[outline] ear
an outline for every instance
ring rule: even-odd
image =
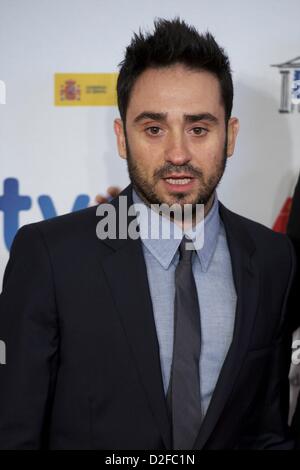
[[[228,122],[227,133],[227,157],[233,156],[237,136],[239,129],[239,120],[235,117],[231,117]]]
[[[126,147],[125,134],[123,125],[123,121],[119,118],[114,119],[114,130],[117,140],[118,151],[121,158],[125,159],[127,158],[126,151]]]

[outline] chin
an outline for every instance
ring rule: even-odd
[[[182,193],[181,194],[177,194],[173,196],[169,196],[166,201],[168,205],[177,204],[178,204],[182,206],[185,204],[196,204],[197,201],[198,200],[186,194]]]

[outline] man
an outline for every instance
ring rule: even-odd
[[[286,237],[231,212],[218,201],[216,188],[223,174],[227,159],[233,154],[239,124],[237,118],[231,117],[233,89],[228,58],[209,33],[203,36],[180,20],[156,20],[154,34],[135,35],[122,62],[117,87],[120,116],[114,123],[120,157],[127,159],[131,184],[106,207],[107,212],[116,213],[117,229],[104,238],[99,228],[105,219],[101,206],[22,227],[16,236],[6,270],[0,304],[0,331],[7,348],[7,364],[0,369],[0,448],[191,449],[290,448],[287,425],[288,409],[288,375],[291,353],[291,334],[288,320],[287,299],[294,272],[294,256],[291,244]],[[147,223],[150,217],[154,224],[171,222],[175,232],[183,228],[184,238],[146,237]],[[156,204],[176,205],[181,208],[192,207],[192,224],[181,223],[175,214],[169,218],[152,207]],[[187,248],[203,231],[203,221],[197,221],[197,206],[204,207],[204,245],[196,250]],[[145,209],[130,215],[120,237],[125,215],[122,196],[130,208],[134,202]],[[132,222],[136,222],[138,237],[132,236]]]
[[[293,339],[298,344],[300,338],[299,297],[299,287],[300,273],[299,269],[300,255],[300,216],[299,218],[300,210],[300,177],[299,175],[294,191],[290,215],[289,216],[287,228],[287,234],[290,238],[293,244],[297,260],[297,264],[298,268],[294,280],[292,291],[290,295],[290,300],[293,304],[295,313],[294,320],[294,327],[295,331]],[[291,392],[291,397],[290,418],[293,418],[292,424],[292,428],[296,438],[296,445],[297,449],[300,449],[300,392],[299,394],[300,386],[300,366],[296,360],[297,363],[292,364],[290,372]]]

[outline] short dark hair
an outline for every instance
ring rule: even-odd
[[[216,76],[219,81],[222,100],[224,105],[226,124],[231,115],[233,98],[233,85],[229,58],[217,43],[211,33],[199,34],[196,29],[178,18],[168,20],[159,18],[154,21],[155,28],[153,34],[148,33],[144,34],[139,29],[139,34],[135,33],[130,45],[126,48],[125,59],[119,64],[120,68],[117,84],[118,107],[122,119],[125,125],[127,108],[134,83],[141,74],[148,68],[161,68],[180,63],[190,69],[203,70],[210,72]]]

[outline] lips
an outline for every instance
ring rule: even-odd
[[[164,183],[169,191],[175,192],[185,192],[193,189],[195,184],[196,179],[187,174],[172,174],[167,177],[168,178],[163,178]]]
[[[165,178],[165,181],[170,184],[183,185],[187,184],[191,182],[192,178]]]
[[[169,178],[175,179],[179,179],[186,178],[193,179],[193,176],[192,176],[188,174],[182,174],[174,173],[176,174],[171,174],[166,177],[163,178],[166,179],[171,179]]]
[[[167,183],[171,185],[182,186],[189,184],[194,178],[187,174],[172,174],[167,177],[164,178],[164,179]]]

